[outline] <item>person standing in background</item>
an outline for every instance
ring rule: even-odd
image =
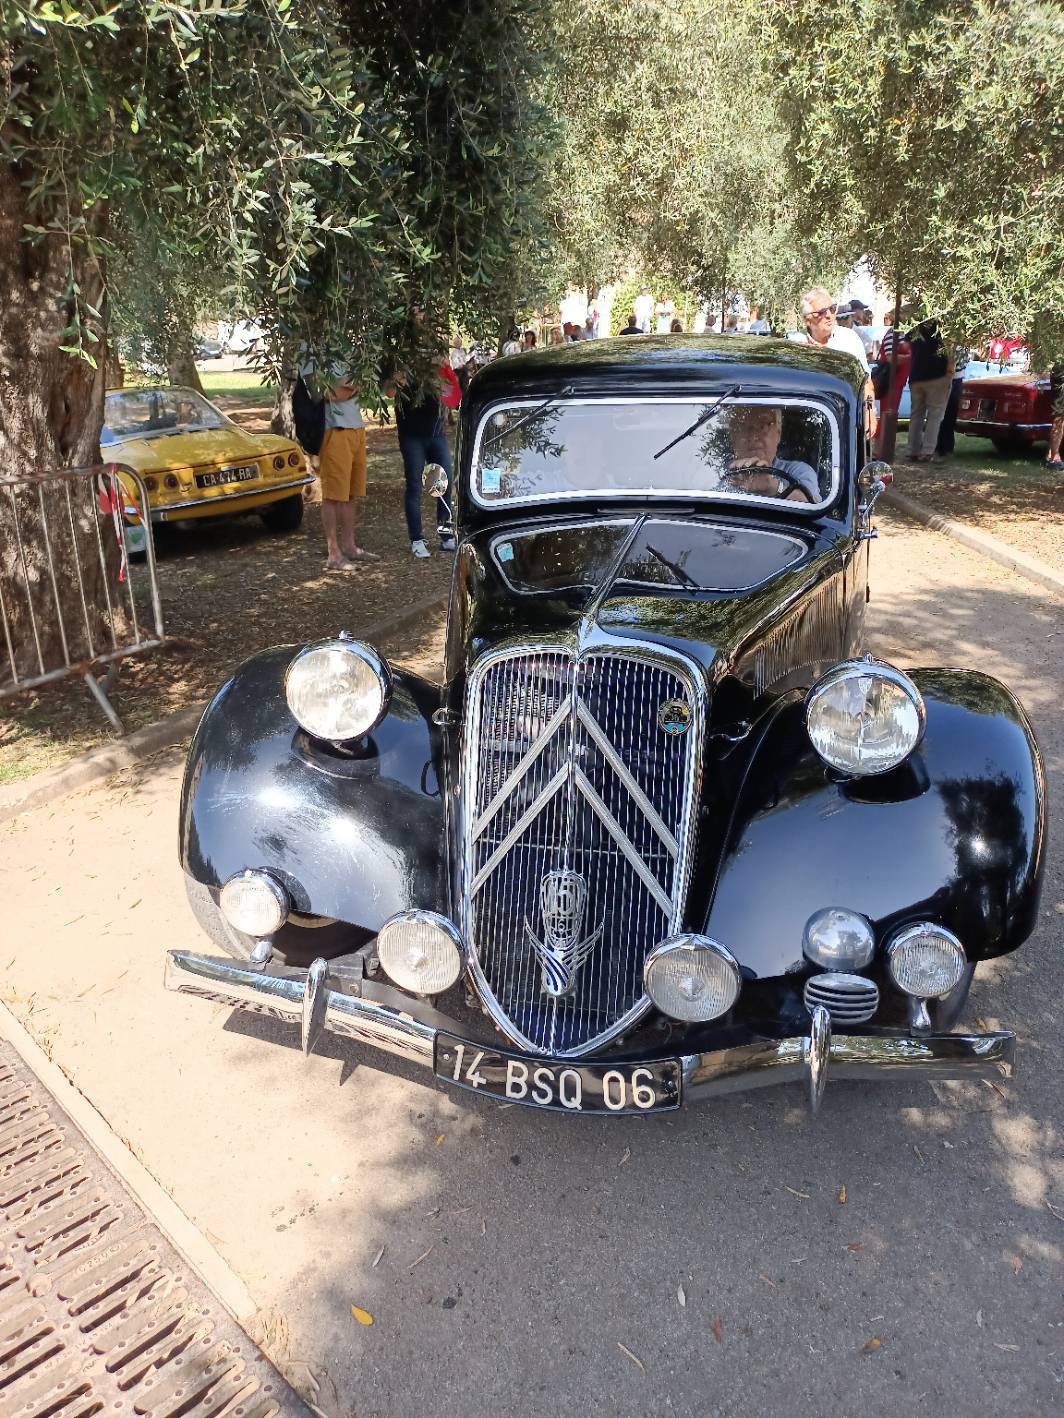
[[[358,545],[355,539],[356,524],[355,499],[366,495],[367,468],[365,428],[356,390],[346,374],[334,369],[337,382],[325,392],[325,429],[319,460],[319,476],[322,494],[321,517],[327,548],[326,573],[353,571],[359,561],[377,561],[379,557]]]
[[[431,554],[422,532],[422,476],[425,466],[431,462],[439,463],[447,473],[448,487],[444,497],[436,499],[437,528],[442,552],[453,552],[456,545],[454,535],[448,524],[453,480],[450,450],[444,425],[443,393],[451,386],[440,371],[420,389],[413,387],[406,373],[393,365],[384,372],[380,387],[385,396],[394,400],[395,420],[405,479],[405,515],[412,554],[417,558],[429,558]],[[414,322],[422,324],[423,318],[415,311]]]
[[[866,429],[869,436],[874,437],[878,427],[875,411],[875,395],[863,344],[854,331],[840,327],[836,323],[836,306],[826,288],[811,288],[801,299],[800,313],[806,328],[805,344],[844,351],[853,356],[861,366],[865,375],[864,397],[866,416]]]
[[[1064,467],[1064,461],[1061,457],[1061,448],[1064,441],[1064,363],[1057,363],[1050,370],[1050,389],[1052,421],[1046,463],[1047,467],[1058,469]]]
[[[949,398],[953,371],[953,356],[944,344],[937,318],[929,317],[910,330],[908,337],[912,350],[912,362],[909,376],[911,406],[906,456],[913,462],[930,462],[934,456],[939,430]]]
[[[956,346],[954,352],[954,367],[950,391],[940,427],[932,461],[941,461],[953,454],[955,447],[955,428],[965,371],[970,357],[969,349]]]
[[[650,333],[655,303],[653,297],[649,292],[648,287],[644,285],[641,289],[640,294],[634,301],[634,312],[639,333]]]

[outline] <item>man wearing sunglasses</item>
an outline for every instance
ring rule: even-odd
[[[866,426],[870,437],[876,433],[875,397],[864,345],[855,330],[838,326],[836,319],[837,305],[825,288],[813,288],[802,297],[800,310],[806,332],[805,343],[842,351],[850,354],[859,361],[865,374]]]

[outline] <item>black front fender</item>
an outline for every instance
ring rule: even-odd
[[[284,673],[297,647],[279,647],[247,661],[219,691],[205,712],[191,746],[182,788],[179,834],[180,857],[186,873],[210,888],[219,888],[232,874],[247,868],[268,868],[286,884],[296,912],[336,918],[373,932],[397,911],[416,907],[447,912],[447,851],[438,736],[430,717],[441,701],[438,688],[417,676],[394,670],[390,708],[358,756],[346,756],[308,738],[291,716],[284,695]]]
[[[828,906],[847,907],[870,918],[880,943],[897,925],[932,920],[956,932],[973,962],[1014,950],[1032,931],[1036,921],[1045,835],[1045,776],[1031,724],[1014,696],[1001,683],[975,672],[924,670],[910,673],[926,700],[927,724],[922,745],[902,767],[879,777],[842,781],[829,772],[810,745],[800,703],[783,709],[761,742],[742,789],[722,859],[706,929],[758,978],[779,976],[802,964],[802,929],[813,912]]]

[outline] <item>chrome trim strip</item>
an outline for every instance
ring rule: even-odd
[[[997,1082],[1010,1078],[1015,1056],[1015,1034],[1001,1031],[986,1034],[852,1035],[833,1033],[824,1057],[832,1078],[882,1080],[892,1077],[935,1079],[981,1079]],[[325,988],[324,1030],[373,1046],[432,1071],[436,1033],[440,1031],[464,1037],[464,1027],[390,987],[364,982],[360,997]],[[165,988],[300,1025],[306,986],[303,975],[274,976],[227,958],[203,956],[182,950],[170,950],[165,961]],[[680,1057],[684,1104],[740,1090],[794,1081],[809,1083],[810,1072],[804,1060],[812,1047],[812,1035],[758,1040],[754,1043]],[[603,1062],[585,1055],[580,1062]],[[571,1055],[557,1061],[572,1063]]]
[[[179,503],[169,503],[162,507],[151,507],[151,521],[165,521],[171,513],[221,502],[261,495],[269,492],[289,490],[307,486],[315,480],[313,475],[309,474],[299,480],[253,486],[243,484],[241,490],[210,497],[183,501]]]
[[[678,842],[618,755],[617,751],[583,701],[577,693],[576,706],[578,719],[582,722],[625,787],[665,846],[670,855],[675,858],[679,849]]]
[[[487,406],[476,429],[470,465],[469,492],[473,503],[486,510],[498,510],[538,504],[594,500],[637,500],[717,502],[730,506],[781,507],[781,499],[726,492],[716,489],[711,491],[663,489],[659,486],[632,488],[605,487],[573,492],[548,491],[520,497],[485,500],[480,494],[476,475],[482,438],[490,416],[502,409],[521,409],[543,403],[542,397],[497,401]],[[775,407],[806,407],[824,415],[828,421],[832,448],[832,481],[828,496],[816,504],[784,503],[788,511],[803,515],[822,512],[839,496],[841,473],[841,441],[837,420],[830,405],[815,398],[766,394],[728,399],[728,408],[768,403]],[[666,396],[650,394],[642,397],[558,398],[557,403],[567,405],[623,405],[674,404],[696,405],[705,400],[698,394]]]
[[[472,826],[472,835],[474,840],[480,837],[514,789],[551,741],[557,731],[568,718],[572,710],[571,702],[566,702],[557,710],[540,737],[527,752],[499,789],[495,796]]]
[[[574,775],[575,783],[627,860],[666,916],[671,915],[673,903],[632,845],[595,789],[581,769],[576,767]]]
[[[565,783],[569,772],[567,763],[552,778],[484,864],[472,882],[469,891],[470,900],[475,896],[529,825]]]

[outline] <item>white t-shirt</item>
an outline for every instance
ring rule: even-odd
[[[864,345],[860,337],[855,330],[836,326],[827,342],[826,347],[848,353],[858,360],[867,376],[870,371]],[[804,342],[810,345],[818,344],[808,333]]]
[[[654,300],[650,294],[640,295],[634,300],[634,311],[639,326],[645,332],[649,331],[650,325],[654,310]]]

